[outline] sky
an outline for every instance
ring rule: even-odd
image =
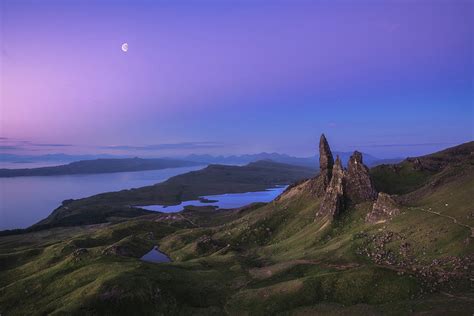
[[[300,156],[314,155],[320,135],[324,131],[334,151],[360,150],[382,158],[421,155],[474,139],[474,1],[451,0],[349,1],[142,1],[81,0],[51,1],[0,0],[0,153],[37,154],[58,152],[128,154],[143,156],[166,156],[193,153],[230,154],[277,152]],[[122,43],[128,43],[128,52],[121,51]]]

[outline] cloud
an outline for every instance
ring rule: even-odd
[[[21,150],[22,148],[18,146],[6,145],[0,145],[0,150]]]
[[[17,139],[13,139],[5,137],[0,137],[0,150],[30,150],[34,151],[39,150],[36,148],[48,148],[65,147],[69,147],[73,146],[72,144],[56,143],[38,143],[26,140]]]
[[[69,147],[74,146],[71,144],[66,144],[48,143],[27,143],[31,146],[46,147]]]
[[[224,144],[216,142],[182,142],[180,143],[156,144],[139,146],[127,145],[120,145],[104,146],[99,148],[105,149],[120,150],[147,150],[151,151],[170,150],[178,150],[195,149],[212,148],[216,148],[223,147]]]

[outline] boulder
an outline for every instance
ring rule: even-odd
[[[371,223],[379,222],[383,222],[392,218],[400,213],[400,211],[395,200],[388,194],[380,192],[377,199],[373,204],[372,211],[368,213],[365,220]]]

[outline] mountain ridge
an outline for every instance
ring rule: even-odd
[[[212,155],[198,155],[194,154],[182,157],[184,159],[199,162],[233,164],[244,164],[255,161],[269,159],[278,162],[304,166],[315,168],[319,168],[319,156],[317,155],[309,157],[297,157],[285,154],[281,154],[275,152],[271,153],[263,152],[256,154],[232,155],[227,156],[221,155],[216,156]],[[404,158],[393,158],[381,159],[368,154],[364,154],[366,161],[369,166],[373,166],[385,163],[401,161]],[[339,155],[342,161],[342,165],[346,165],[348,163],[351,152],[334,152],[334,154]]]

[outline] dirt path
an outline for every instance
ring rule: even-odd
[[[188,218],[179,213],[176,215],[178,215],[184,220],[188,222],[198,228],[201,227],[195,223]]]
[[[457,220],[457,219],[451,216],[443,214],[442,213],[429,210],[428,210],[421,208],[410,207],[409,209],[413,210],[417,210],[433,214],[439,216],[449,219],[455,224],[466,228],[470,230],[471,232],[471,237],[474,238],[474,227],[472,227],[466,224],[460,223]]]
[[[447,296],[451,298],[456,298],[467,301],[472,302],[474,301],[474,298],[470,297],[468,297],[460,295],[455,295],[445,292],[441,291],[440,293],[443,295]]]

